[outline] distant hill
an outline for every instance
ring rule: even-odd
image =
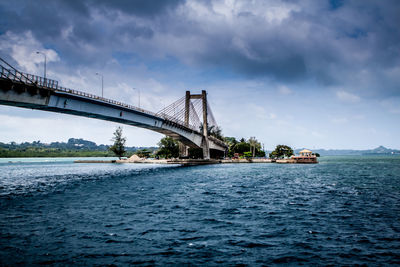
[[[367,150],[360,150],[338,149],[328,149],[330,150],[322,149],[312,149],[313,153],[318,153],[322,156],[335,156],[356,155],[389,155],[396,154],[400,155],[400,150],[390,149],[383,146],[376,147],[378,148]],[[295,149],[295,153],[297,154],[302,150],[305,148],[300,148],[302,149]]]

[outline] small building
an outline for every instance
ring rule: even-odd
[[[312,155],[312,151],[308,150],[309,149],[305,149],[299,152],[300,156],[307,157],[311,157]]]
[[[293,156],[291,157],[294,161],[295,159],[295,163],[318,163],[316,155],[312,153],[313,152],[307,149],[305,149],[299,152],[299,156]]]

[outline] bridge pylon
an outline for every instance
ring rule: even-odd
[[[201,99],[202,103],[203,119],[202,131],[203,137],[201,147],[203,151],[203,159],[210,159],[210,153],[208,135],[208,114],[207,93],[203,89],[201,94],[191,94],[190,91],[186,91],[185,98],[185,107],[184,120],[185,126],[189,127],[190,109],[190,99]],[[188,157],[188,146],[184,145],[185,144],[180,143],[179,148],[181,158],[182,157]]]
[[[203,110],[203,143],[202,141],[203,157],[205,159],[210,159],[210,153],[208,135],[208,109],[207,98],[207,94],[205,90],[202,90],[202,94]]]

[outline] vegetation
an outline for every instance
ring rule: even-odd
[[[138,157],[143,158],[149,158],[152,153],[152,151],[148,149],[142,149],[135,152],[135,153]]]
[[[158,157],[165,158],[178,158],[179,156],[179,145],[178,141],[174,140],[173,138],[169,137],[165,136],[167,137],[162,138],[158,144],[159,145],[159,149],[156,154]]]
[[[262,150],[260,142],[254,137],[251,137],[247,142],[246,139],[242,138],[238,141],[233,137],[225,137],[224,139],[225,143],[227,143],[229,147],[228,150],[228,155],[229,157],[233,157],[236,153],[240,155],[240,156],[249,157],[265,157],[265,152]]]
[[[252,153],[252,157],[255,157],[255,153],[256,149],[261,150],[261,144],[257,141],[255,137],[250,137],[250,140],[249,138],[248,142],[250,146],[250,152]]]
[[[43,143],[39,141],[25,142],[18,144],[16,142],[4,143],[0,142],[0,157],[4,158],[13,157],[111,157],[115,156],[113,152],[109,150],[110,146],[101,144],[102,145],[96,145],[96,143],[79,138],[71,138],[66,142],[53,142],[49,144]],[[149,147],[145,148],[141,147],[125,147],[126,151],[126,156],[130,156],[135,152],[142,150],[146,150],[152,153],[158,148],[154,147]]]
[[[278,158],[289,157],[293,155],[294,155],[293,150],[291,147],[284,145],[277,145],[274,151],[272,151],[269,155],[270,158],[274,158],[274,159]]]
[[[222,129],[219,127],[211,126],[209,129],[209,135],[214,137],[220,140],[224,140],[224,138],[222,134]]]
[[[220,127],[216,126],[208,126],[208,135],[211,136],[212,136],[222,141],[224,140],[224,138],[222,134],[222,129]],[[202,122],[199,128],[201,133],[203,132],[203,125]]]
[[[108,151],[101,151],[79,150],[74,150],[54,148],[27,147],[29,148],[9,150],[11,149],[0,148],[0,157],[3,158],[31,157],[110,157],[114,156],[112,152]]]
[[[108,149],[111,151],[117,156],[120,158],[126,153],[125,147],[126,139],[125,137],[122,137],[122,127],[118,127],[114,133],[114,138],[113,136],[112,141],[115,143]]]
[[[252,156],[252,152],[248,151],[246,152],[244,152],[244,157],[247,158],[251,158]]]

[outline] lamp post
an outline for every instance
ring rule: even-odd
[[[140,89],[134,88],[131,89],[139,91],[138,92],[138,106],[140,109]]]
[[[99,73],[96,73],[96,75],[101,76],[102,91],[102,95],[101,95],[103,99],[104,90],[103,83],[103,75]]]
[[[44,84],[46,84],[46,72],[47,58],[46,54],[42,52],[38,51],[37,50],[36,54],[41,54],[43,55],[45,60],[44,63]]]

